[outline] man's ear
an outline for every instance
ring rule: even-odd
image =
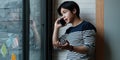
[[[76,12],[76,9],[73,9],[72,13],[73,11],[73,14],[76,14],[77,10]]]

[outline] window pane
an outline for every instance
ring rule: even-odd
[[[40,54],[41,49],[39,48],[41,48],[40,43],[41,43],[40,32],[41,31],[40,28],[41,28],[40,21],[41,17],[40,19],[40,0],[37,0],[33,1],[35,0],[30,0],[30,43],[29,41],[30,45],[30,48],[29,53],[30,51],[29,55],[30,53],[29,58],[31,60],[41,60],[41,55],[40,57],[41,52]]]
[[[0,60],[22,60],[22,0],[0,0]]]

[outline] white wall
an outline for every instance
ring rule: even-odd
[[[78,4],[80,8],[80,15],[82,19],[89,21],[93,24],[95,25],[96,23],[96,0],[69,0],[70,1],[76,1],[74,2],[78,3]],[[53,60],[65,60],[66,56],[66,51],[57,50],[57,52],[55,49],[53,56]],[[67,1],[69,1],[67,0],[54,0],[53,3],[53,8],[54,6],[53,11],[54,11],[53,14],[54,15],[53,19],[55,19],[59,16],[58,15],[56,11],[57,8],[62,2]],[[65,30],[60,30],[60,36],[62,33],[63,35],[65,31],[70,25],[67,26],[60,29],[64,29]]]
[[[119,8],[120,4],[120,0],[104,0],[104,28],[105,26],[104,30],[105,34],[104,33],[105,41],[105,60],[120,60],[120,46],[119,48],[120,42],[120,26],[119,28],[120,24],[120,6]]]

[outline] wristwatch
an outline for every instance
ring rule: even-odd
[[[74,48],[71,44],[69,50],[72,51],[74,50]]]

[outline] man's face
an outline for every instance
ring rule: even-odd
[[[71,11],[67,9],[63,8],[61,8],[61,12],[62,16],[66,23],[71,23],[74,19],[75,15],[76,14]]]

